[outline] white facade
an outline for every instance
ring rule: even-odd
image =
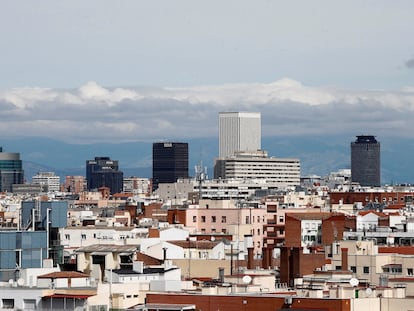
[[[21,287],[16,288],[14,287],[7,287],[1,286],[0,293],[0,310],[34,310],[38,309],[41,310],[43,306],[42,303],[42,297],[44,294],[44,289]]]
[[[61,244],[65,249],[65,251],[70,252],[77,248],[98,244],[129,245],[139,244],[142,238],[148,236],[148,229],[146,228],[111,227],[96,227],[92,226],[90,227],[68,227],[59,229]]]
[[[145,194],[149,192],[150,181],[149,178],[129,177],[124,177],[123,180],[123,192],[128,193],[141,194]]]
[[[309,251],[308,247],[312,246],[316,244],[321,244],[321,231],[322,221],[320,220],[302,220],[301,223],[301,247],[303,247],[303,252],[305,253],[309,253]]]
[[[39,172],[38,175],[33,176],[32,179],[32,183],[34,184],[38,184],[42,186],[46,187],[46,191],[51,192],[60,191],[60,177],[56,176],[54,172]]]
[[[239,156],[241,157],[234,157],[222,159],[218,159],[216,162],[215,174],[220,174],[214,178],[220,177],[224,179],[264,179],[267,181],[286,186],[296,186],[300,185],[300,163],[299,159],[288,158],[258,157],[254,156],[250,157]]]
[[[373,230],[378,226],[379,220],[379,216],[376,214],[372,212],[368,213],[366,213],[357,215],[356,222],[356,226],[358,231],[369,230]]]
[[[182,247],[166,242],[160,242],[156,244],[149,247],[145,250],[145,254],[158,259],[163,259],[163,257],[164,247],[166,250],[166,259],[185,259],[184,250]]]
[[[226,157],[231,156],[238,151],[253,151],[261,149],[261,117],[260,113],[254,112],[219,112],[219,157]]]

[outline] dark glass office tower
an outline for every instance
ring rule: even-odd
[[[162,142],[158,143],[153,143],[153,172],[152,176],[153,190],[157,189],[159,183],[174,183],[180,178],[188,178],[188,143],[174,142]]]
[[[122,192],[123,188],[123,172],[119,170],[118,161],[116,160],[112,160],[108,157],[95,157],[95,160],[86,160],[86,170],[87,186],[88,190],[93,190],[98,189],[101,187],[106,187],[110,188],[110,194],[118,193]]]
[[[357,137],[356,141],[351,143],[351,178],[352,182],[358,182],[362,186],[371,186],[373,187],[381,185],[380,176],[380,143],[376,140],[374,136],[368,136],[362,135]]]
[[[20,153],[11,153],[3,152],[2,147],[0,147],[0,192],[12,192],[12,184],[24,184],[24,172],[22,168],[22,162],[20,159]]]

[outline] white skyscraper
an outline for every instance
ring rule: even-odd
[[[219,112],[219,158],[234,156],[235,152],[244,151],[256,151],[261,149],[261,115],[257,112]]]

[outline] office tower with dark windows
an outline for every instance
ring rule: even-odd
[[[261,149],[261,117],[260,113],[254,112],[219,112],[219,157],[221,158],[234,156],[236,152],[245,151],[256,151]]]
[[[159,183],[173,183],[177,181],[177,179],[184,178],[188,178],[188,143],[176,142],[160,142],[156,143],[153,143],[153,157],[152,180],[153,190],[157,189]]]
[[[123,172],[119,170],[118,160],[112,160],[108,157],[95,157],[95,160],[86,160],[86,168],[87,190],[96,190],[102,187],[108,187],[111,194],[118,193],[122,192],[123,188]]]
[[[362,186],[369,186],[373,187],[381,185],[380,176],[380,143],[376,140],[375,136],[369,135],[359,135],[355,141],[351,143],[351,178],[352,182],[358,182]]]
[[[22,162],[20,159],[20,153],[13,153],[3,152],[2,146],[0,149],[0,192],[12,192],[12,184],[24,184],[24,172],[22,166]]]

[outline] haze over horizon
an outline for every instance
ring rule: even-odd
[[[0,73],[0,129],[3,138],[24,137],[46,137],[73,144],[148,142],[163,140],[182,140],[217,137],[217,120],[219,111],[257,111],[262,113],[262,137],[307,138],[334,136],[348,137],[346,145],[358,134],[376,135],[380,141],[407,140],[409,145],[414,144],[414,132],[410,131],[414,104],[414,42],[411,38],[414,27],[414,1],[360,1],[332,2],[327,0],[307,1],[210,1],[205,3],[186,0],[158,1],[116,1],[102,0],[59,2],[51,0],[36,2],[6,1],[1,4],[0,17]]]

